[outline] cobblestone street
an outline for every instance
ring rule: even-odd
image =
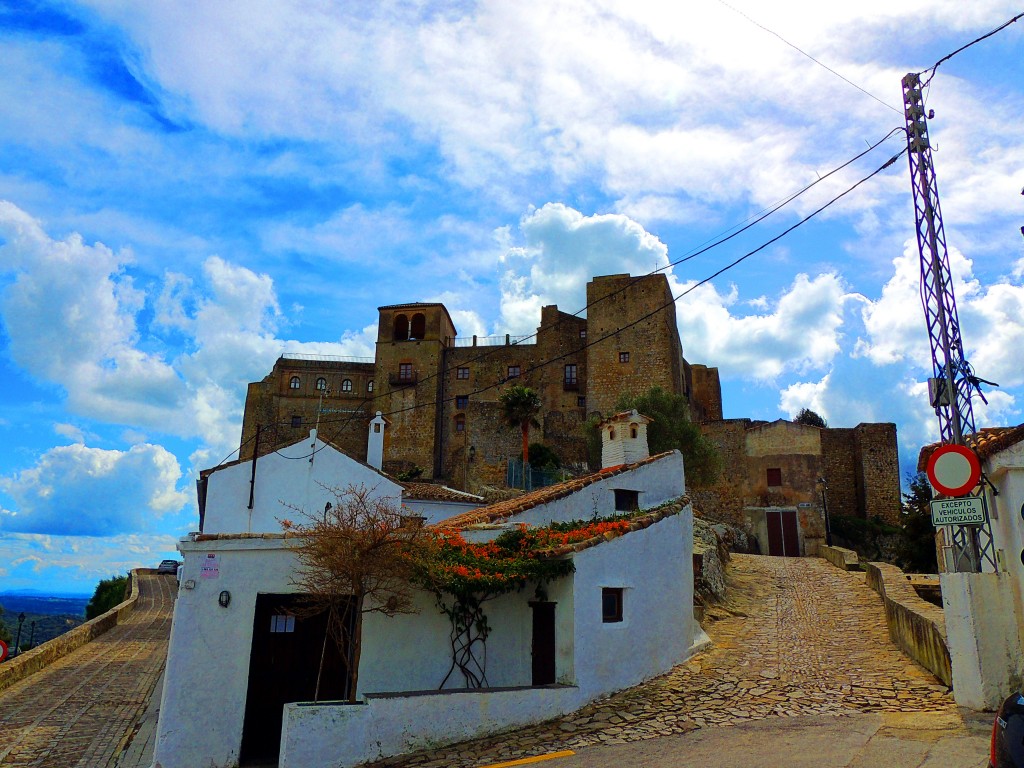
[[[955,705],[946,687],[898,650],[889,640],[881,598],[865,584],[864,573],[837,570],[822,559],[734,555],[729,567],[729,602],[708,612],[716,620],[704,623],[714,646],[660,678],[594,703],[579,712],[539,726],[431,752],[381,761],[374,766],[416,766],[424,768],[467,768],[560,750],[579,750],[592,745],[619,744],[768,718],[861,713],[919,712],[957,717]]]
[[[165,662],[176,584],[174,576],[141,575],[139,581],[140,598],[126,622],[117,626],[63,658],[0,693],[0,765],[112,768],[137,726]]]

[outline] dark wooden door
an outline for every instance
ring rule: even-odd
[[[300,701],[322,701],[347,698],[347,678],[343,656],[333,639],[327,637],[327,613],[304,617],[302,595],[262,594],[257,596],[255,613],[246,705],[240,757],[243,762],[274,760],[279,756],[283,709],[285,703]]]
[[[799,539],[797,525],[797,514],[795,510],[769,510],[765,512],[769,543],[769,555],[794,557],[799,556]]]
[[[555,602],[531,602],[533,619],[532,626],[532,686],[553,684],[556,680],[555,645]]]

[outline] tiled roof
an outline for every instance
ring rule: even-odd
[[[523,495],[451,517],[434,524],[433,528],[454,529],[462,529],[474,525],[499,522],[538,506],[569,496],[595,483],[659,460],[669,456],[673,452],[665,452],[634,463],[605,468],[595,473],[548,486]]]
[[[461,503],[483,502],[483,497],[436,484],[421,482],[400,482],[404,489],[403,497],[411,499],[434,501],[445,501]]]
[[[677,514],[690,504],[690,497],[682,496],[645,512],[630,520],[630,525],[623,531],[610,531],[583,541],[538,552],[541,557],[558,557],[584,550],[625,535],[631,532],[646,528],[666,518]]]
[[[965,438],[965,443],[973,449],[981,460],[985,460],[995,454],[1020,442],[1024,441],[1024,423],[1013,427],[997,427],[985,428]],[[931,456],[943,443],[933,443],[922,448],[919,455],[918,471],[924,471]]]
[[[209,534],[201,533],[195,536],[192,540],[198,542],[211,541],[263,539],[274,540],[297,538],[300,537],[300,533],[293,531],[287,531],[285,532],[243,533],[225,533]]]
[[[652,423],[653,419],[637,412],[634,408],[633,410],[625,411],[618,413],[612,415],[600,422],[599,426],[603,426],[607,424],[630,420],[634,418],[638,418],[646,424]]]

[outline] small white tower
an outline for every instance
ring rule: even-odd
[[[367,451],[367,463],[376,469],[381,470],[383,462],[384,443],[385,429],[388,422],[383,416],[381,411],[377,411],[375,417],[369,424],[368,442]]]
[[[598,424],[602,439],[602,468],[634,463],[650,456],[647,439],[647,426],[652,420],[634,410],[616,414]]]

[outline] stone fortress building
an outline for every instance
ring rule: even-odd
[[[507,386],[523,383],[537,391],[544,405],[530,439],[553,448],[565,464],[583,464],[587,458],[582,426],[590,415],[611,415],[622,393],[640,394],[655,386],[687,398],[691,417],[718,446],[724,460],[724,475],[750,505],[774,501],[820,509],[817,478],[826,478],[831,513],[898,519],[900,496],[895,424],[863,424],[851,429],[820,429],[783,421],[770,423],[724,418],[718,369],[688,362],[683,355],[673,298],[664,274],[637,277],[621,274],[595,277],[587,286],[587,318],[561,312],[556,305],[543,307],[536,336],[459,337],[447,309],[440,302],[380,306],[375,358],[371,359],[282,355],[264,380],[248,385],[239,458],[244,460],[292,442],[317,426],[320,437],[357,459],[366,460],[368,423],[379,410],[386,418],[383,469],[395,475],[420,469],[424,478],[442,479],[454,487],[472,490],[482,485],[505,486],[507,462],[521,454],[519,430],[507,427],[498,398]]]

